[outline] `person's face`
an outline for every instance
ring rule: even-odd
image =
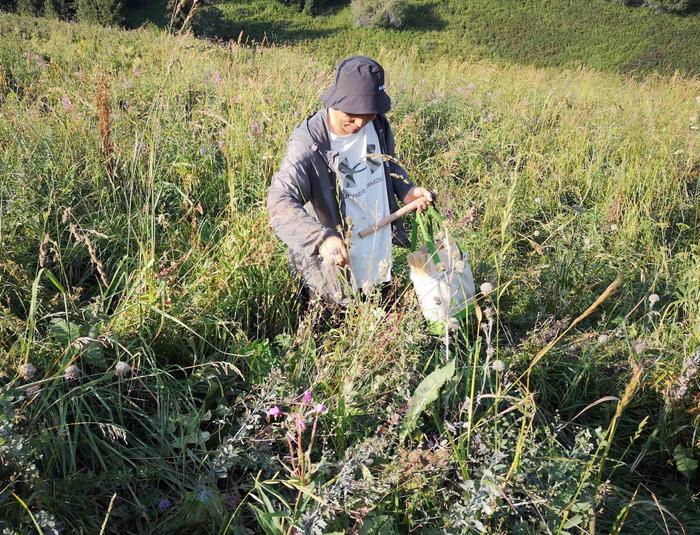
[[[331,119],[331,123],[336,134],[341,135],[347,135],[354,134],[360,131],[362,128],[375,119],[376,114],[351,114],[338,110],[330,109]]]

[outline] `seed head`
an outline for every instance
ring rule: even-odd
[[[606,344],[609,340],[609,335],[605,334],[601,334],[598,338],[598,343],[602,345]]]
[[[495,360],[491,365],[492,369],[497,372],[501,372],[504,370],[505,366],[504,362],[501,360]]]
[[[70,365],[65,368],[64,373],[64,379],[68,381],[72,381],[78,379],[80,375],[80,370],[77,365]]]
[[[36,367],[31,363],[27,363],[19,367],[18,372],[21,378],[26,381],[29,381],[33,378],[37,371]]]
[[[480,290],[483,295],[487,295],[491,293],[493,290],[493,286],[490,282],[485,282],[481,284],[480,289]]]
[[[655,293],[654,293],[650,295],[649,295],[648,299],[650,303],[651,306],[653,307],[660,299],[659,295]]]
[[[116,375],[121,379],[128,377],[132,371],[128,363],[121,361],[116,363],[115,369]]]

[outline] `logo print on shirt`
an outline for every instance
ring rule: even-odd
[[[345,187],[356,187],[356,182],[354,176],[355,175],[364,171],[367,167],[357,168],[361,165],[361,161],[352,167],[350,167],[349,163],[347,158],[344,158],[340,164],[338,169],[343,175],[346,181]]]
[[[372,175],[382,166],[381,159],[375,159],[371,157],[375,155],[376,146],[373,144],[367,144],[367,161],[370,171]]]

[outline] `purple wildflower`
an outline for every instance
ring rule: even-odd
[[[18,372],[20,376],[23,380],[28,381],[33,378],[37,371],[36,367],[31,363],[27,363],[19,367]]]
[[[295,415],[294,420],[295,418],[295,424],[297,428],[301,431],[303,431],[307,428],[306,422],[303,416],[299,415]]]
[[[303,404],[308,404],[312,402],[313,396],[311,389],[307,389],[303,394]]]
[[[328,413],[328,407],[322,403],[318,403],[315,408],[315,412],[320,415]]]
[[[157,508],[159,512],[163,512],[171,508],[173,504],[172,504],[171,500],[166,497],[162,497],[159,501],[157,505]]]
[[[273,418],[279,417],[281,414],[281,410],[278,406],[274,406],[267,411],[267,416]]]

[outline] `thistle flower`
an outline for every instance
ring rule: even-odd
[[[325,404],[320,403],[316,405],[315,410],[316,414],[322,415],[328,413],[328,408]]]
[[[492,369],[497,372],[501,372],[504,370],[505,366],[504,362],[501,360],[495,360],[491,365]]]
[[[18,372],[21,378],[26,381],[29,381],[33,378],[37,371],[36,367],[31,363],[27,363],[19,367]]]
[[[69,381],[77,380],[80,375],[80,370],[77,365],[70,365],[65,368],[64,373],[64,380]]]
[[[481,284],[480,289],[480,290],[483,295],[487,295],[491,293],[493,290],[493,286],[490,282],[485,282]]]
[[[310,404],[313,398],[313,394],[311,390],[309,389],[308,389],[304,391],[303,396],[302,403],[304,404]]]
[[[159,512],[163,512],[171,508],[173,504],[172,504],[171,500],[166,497],[162,497],[159,501],[157,505],[157,509]]]
[[[282,412],[280,408],[277,406],[272,406],[267,412],[267,416],[270,418],[275,418],[280,416]]]
[[[655,293],[649,295],[648,300],[651,306],[653,307],[660,299],[659,295]]]
[[[117,376],[121,379],[128,377],[132,372],[131,368],[128,363],[122,361],[118,361],[115,367],[115,372]]]

